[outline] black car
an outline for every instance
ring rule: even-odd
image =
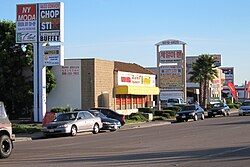
[[[94,116],[99,117],[100,117],[103,124],[103,128],[102,126],[101,130],[106,130],[115,131],[121,127],[121,125],[120,121],[119,121],[115,119],[109,118],[107,117],[99,111],[97,110],[90,110],[88,111],[94,115]]]
[[[197,121],[199,119],[204,120],[205,118],[204,111],[199,105],[195,104],[191,105],[184,105],[179,112],[176,113],[176,120],[177,122],[188,121],[190,119],[194,119],[192,120]]]
[[[214,116],[219,115],[228,116],[229,115],[230,109],[227,104],[223,103],[216,103],[212,105],[212,107],[208,112],[208,117],[216,117]]]
[[[123,126],[125,123],[125,115],[120,114],[112,110],[107,108],[103,108],[99,107],[100,108],[92,108],[89,110],[97,110],[101,112],[101,113],[109,118],[115,119],[120,121],[121,125]]]

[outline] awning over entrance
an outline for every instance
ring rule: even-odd
[[[140,86],[129,86],[125,85],[123,86],[117,86],[116,89],[116,94],[125,94],[140,95],[158,95],[159,93],[159,89],[158,87],[154,87]]]

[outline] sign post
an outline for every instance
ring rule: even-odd
[[[55,46],[45,47],[51,42],[64,42],[64,4],[61,2],[54,2],[50,3],[26,4],[18,4],[17,7],[16,30],[16,43],[32,43],[34,50],[34,72],[33,76],[34,90],[34,122],[42,122],[44,116],[46,112],[46,66],[63,65],[64,53],[61,45],[53,47]],[[49,54],[53,52],[57,54]],[[44,61],[46,56],[48,59]]]

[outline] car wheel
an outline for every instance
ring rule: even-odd
[[[229,114],[231,113],[227,112],[227,116],[231,115]]]
[[[198,116],[196,115],[194,115],[194,121],[197,121],[198,120]]]
[[[207,117],[212,118],[212,115],[210,114],[207,115],[209,116]]]
[[[76,136],[77,134],[77,128],[74,124],[71,128],[71,136]]]
[[[97,134],[99,131],[99,126],[96,122],[93,128],[93,134]]]
[[[201,114],[201,120],[204,120],[205,119],[205,115],[203,114]]]
[[[2,135],[0,138],[0,145],[1,143],[0,147],[1,145],[0,150],[0,158],[8,158],[10,155],[12,151],[13,146],[9,136],[5,135]]]

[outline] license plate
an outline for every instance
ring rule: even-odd
[[[213,112],[213,114],[217,114],[217,112]]]
[[[49,132],[54,132],[54,129],[50,129]]]
[[[183,114],[182,118],[186,118],[185,114],[184,116]]]

